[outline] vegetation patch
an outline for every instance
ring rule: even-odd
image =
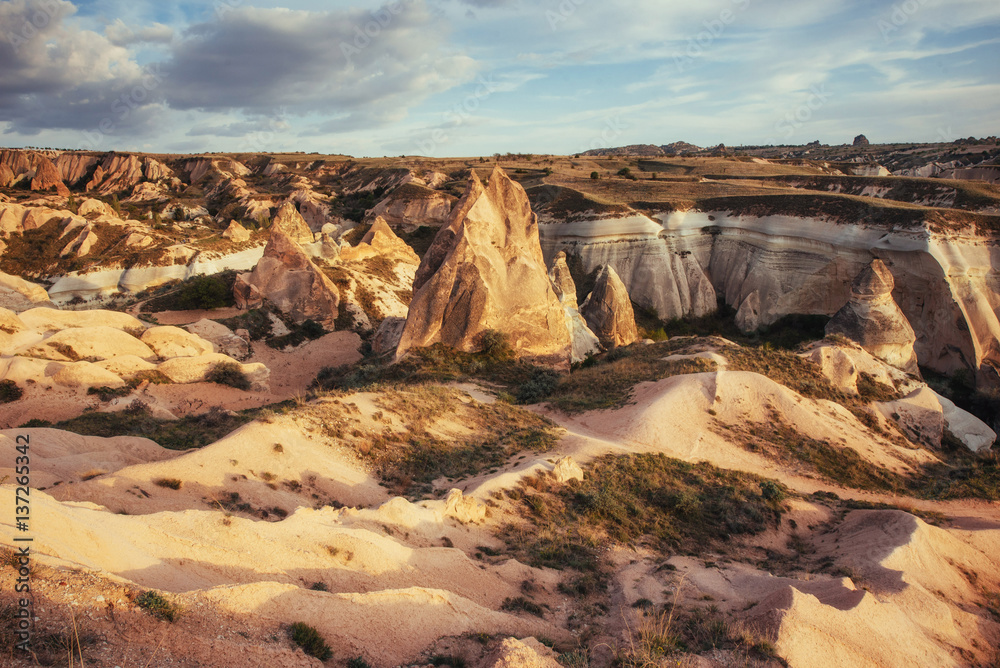
[[[241,390],[246,391],[250,389],[252,385],[249,378],[242,370],[241,365],[235,362],[220,362],[212,367],[205,377],[205,381],[229,386]]]
[[[690,464],[655,453],[601,457],[586,468],[584,481],[560,485],[547,473],[528,481],[523,488],[512,492],[528,522],[528,526],[509,525],[501,532],[510,550],[533,566],[600,572],[599,547],[611,543],[644,544],[663,552],[703,553],[707,549],[724,549],[734,536],[757,534],[780,524],[785,489],[778,483],[747,473],[720,469],[706,463]]]
[[[269,309],[251,309],[234,317],[226,319],[217,319],[216,322],[224,325],[234,331],[241,329],[246,329],[250,336],[251,340],[261,340],[271,336],[272,328],[272,321],[269,314]]]
[[[235,306],[233,287],[237,275],[235,271],[230,270],[209,276],[198,276],[185,281],[167,292],[144,303],[141,309],[144,312],[153,312],[182,310],[207,310]]]
[[[87,391],[87,395],[96,395],[101,402],[107,402],[113,399],[127,396],[131,393],[133,388],[127,385],[119,388],[112,388],[107,386],[95,387],[89,387]]]
[[[148,590],[136,597],[135,603],[138,607],[142,608],[154,616],[164,621],[173,622],[180,616],[181,610],[178,605],[170,601],[158,592],[152,590]]]
[[[303,622],[295,622],[290,627],[289,632],[291,640],[297,645],[302,648],[305,653],[322,661],[326,661],[332,657],[332,650],[323,638],[315,628]]]
[[[123,436],[136,436],[150,439],[167,449],[184,450],[202,447],[216,441],[252,420],[259,414],[260,410],[250,410],[232,414],[216,407],[206,413],[186,416],[178,420],[170,420],[153,417],[147,405],[134,401],[127,410],[112,413],[96,412],[86,412],[77,417],[53,424],[39,420],[33,420],[30,426],[56,428],[83,435],[107,437]]]
[[[362,452],[374,465],[383,479],[392,485],[400,493],[416,496],[429,492],[434,481],[440,478],[459,479],[502,466],[515,455],[525,451],[542,452],[550,450],[557,440],[557,431],[552,421],[520,408],[499,401],[493,404],[464,403],[458,391],[439,387],[428,386],[399,390],[385,390],[378,400],[380,406],[399,415],[405,422],[405,431],[397,431],[387,428],[360,443]],[[438,429],[438,419],[446,414],[473,432],[469,435],[445,436]]]
[[[15,381],[9,379],[0,380],[0,404],[10,403],[21,399],[23,395],[23,389],[18,386]]]
[[[154,481],[154,484],[160,487],[166,488],[174,490],[179,490],[182,486],[182,481],[178,479],[172,478],[161,478]]]

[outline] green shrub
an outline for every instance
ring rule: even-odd
[[[518,404],[533,404],[545,400],[555,389],[559,383],[559,375],[550,369],[544,368],[538,368],[534,372],[529,380],[518,387],[515,397]]]
[[[154,481],[154,484],[158,486],[175,490],[179,490],[182,486],[182,481],[178,479],[172,478],[161,478]]]
[[[156,617],[166,621],[173,622],[179,617],[181,610],[177,605],[169,601],[156,591],[150,590],[139,595],[135,600],[136,605],[144,609]]]
[[[12,379],[7,379],[0,381],[0,404],[4,404],[19,400],[23,395],[23,391]]]
[[[488,359],[496,361],[504,361],[514,359],[514,351],[510,343],[509,335],[501,331],[493,329],[486,329],[481,334],[481,352]]]
[[[332,657],[332,651],[325,641],[316,629],[303,622],[296,622],[290,626],[290,635],[293,642],[303,649],[306,654],[315,657],[321,661],[325,661]]]
[[[363,658],[359,656],[348,660],[347,664],[347,668],[372,668],[368,662]]]
[[[238,363],[232,362],[222,362],[215,365],[205,377],[206,381],[228,386],[245,391],[251,389],[251,382]]]
[[[132,388],[126,386],[119,388],[113,388],[105,386],[93,387],[88,388],[87,393],[89,395],[97,395],[101,402],[107,402],[115,398],[127,396],[131,393]]]
[[[591,172],[590,177],[593,180],[599,180],[600,176],[599,172],[595,171]]]

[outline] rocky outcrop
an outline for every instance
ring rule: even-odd
[[[227,356],[219,353],[211,353],[193,357],[177,357],[166,361],[159,365],[158,370],[166,376],[173,382],[182,384],[200,382],[204,381],[208,375],[218,364],[236,364],[242,372],[256,389],[266,389],[270,372],[266,366],[260,363],[242,364]]]
[[[215,352],[214,347],[211,343],[194,334],[175,326],[158,326],[147,329],[141,336],[141,341],[152,349],[160,359],[168,359],[178,357],[191,357]]]
[[[6,164],[0,164],[0,187],[7,187],[11,185],[15,178],[13,171]]]
[[[910,324],[892,297],[892,293],[895,283],[892,275],[881,260],[876,259],[857,276],[852,285],[851,299],[833,318],[826,327],[827,335],[839,334],[855,341],[874,356],[909,372],[917,373],[917,359],[913,347],[916,337]]]
[[[70,187],[74,187],[86,178],[94,166],[99,163],[99,158],[95,156],[76,153],[63,153],[56,159],[54,163],[58,170],[63,181]]]
[[[15,276],[0,272],[0,307],[13,311],[17,313],[45,305],[51,306],[47,291],[40,286]]]
[[[272,228],[279,228],[294,242],[298,244],[311,244],[314,240],[314,235],[303,217],[301,216],[293,203],[289,201],[283,204],[275,215],[272,224]]]
[[[372,226],[357,246],[341,248],[340,253],[341,260],[346,262],[363,260],[370,257],[381,256],[396,261],[416,265],[420,264],[420,259],[409,245],[397,236],[382,217],[378,217]]]
[[[43,342],[26,351],[28,356],[59,361],[104,360],[123,355],[134,355],[145,360],[153,360],[157,355],[144,343],[122,330],[106,326],[66,328],[54,334]]]
[[[853,142],[853,146],[867,146],[871,144],[864,134],[860,134],[854,138]]]
[[[573,362],[582,361],[588,355],[600,349],[600,342],[598,338],[589,328],[579,309],[576,287],[567,264],[565,252],[560,252],[556,257],[550,272],[550,277],[556,294],[564,308],[572,344],[571,354]]]
[[[235,333],[223,324],[208,319],[204,319],[186,326],[187,330],[201,338],[212,343],[216,351],[242,361],[248,358],[251,353],[250,345],[248,341]]]
[[[238,276],[234,288],[237,308],[257,308],[266,299],[298,323],[310,319],[333,331],[338,312],[340,298],[339,291],[329,278],[319,270],[296,242],[276,222],[272,227],[271,234],[262,258],[252,272]]]
[[[565,365],[569,362],[571,345],[564,309],[551,285],[539,243],[537,219],[522,188],[497,167],[485,186],[473,173],[466,193],[456,206],[448,225],[441,228],[419,266],[413,286],[414,294],[396,355],[397,359],[413,348],[441,342],[467,352],[480,349],[482,333],[489,329],[505,332],[517,354]]]
[[[638,339],[638,335],[633,308],[626,288],[615,271],[610,265],[606,265],[600,272],[592,292],[581,307],[581,312],[591,331],[595,333],[603,345],[610,348],[629,345]]]
[[[107,204],[100,200],[88,198],[81,202],[77,212],[79,216],[86,217],[101,217],[118,218],[118,214]]]
[[[560,664],[554,651],[534,638],[527,638],[519,640],[514,638],[506,638],[492,651],[486,656],[480,664],[481,668],[559,668]]]
[[[35,174],[31,181],[30,189],[34,191],[46,191],[53,189],[61,196],[67,197],[70,193],[69,190],[63,182],[59,171],[49,159],[41,157],[36,165]]]
[[[411,183],[398,188],[374,207],[371,215],[385,219],[393,227],[400,228],[406,231],[411,231],[421,226],[439,227],[447,223],[456,200],[453,196]]]
[[[240,224],[238,221],[232,220],[226,230],[222,233],[222,237],[229,239],[234,243],[243,243],[250,240],[251,236],[249,231]]]
[[[152,158],[147,158],[144,170],[145,178],[151,181],[157,181],[165,178],[169,178],[173,176],[173,171],[168,167],[162,163]]]
[[[88,190],[95,189],[102,194],[111,194],[131,189],[143,180],[144,176],[141,160],[136,155],[111,153],[99,165],[100,180],[96,171],[95,177],[87,186]]]

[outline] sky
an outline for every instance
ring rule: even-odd
[[[1000,134],[1000,3],[995,0],[637,0],[203,0],[199,2],[133,0],[0,0],[0,146],[185,153],[222,151],[342,153],[357,156],[479,156],[498,152],[572,154],[594,148],[687,141],[701,146],[770,144],[847,143],[862,132],[874,143],[943,141]]]

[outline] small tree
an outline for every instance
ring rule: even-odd
[[[600,179],[600,175],[598,171],[592,171],[589,177],[593,180],[598,180]]]

